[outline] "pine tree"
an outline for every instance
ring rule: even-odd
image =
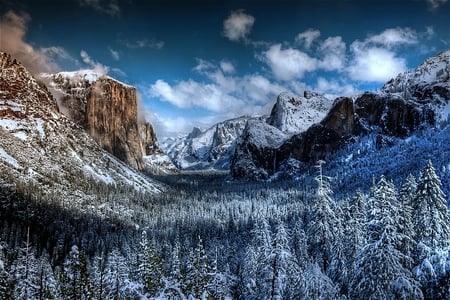
[[[306,268],[303,278],[299,298],[301,299],[305,299],[320,300],[325,299],[329,300],[336,299],[340,299],[336,288],[332,281],[327,275],[323,273],[321,269],[317,263],[310,263]]]
[[[35,257],[32,250],[29,240],[29,230],[28,228],[27,236],[27,240],[24,246],[19,249],[19,255],[15,263],[14,268],[14,274],[13,274],[15,283],[14,288],[14,298],[27,300],[30,299],[35,299],[38,297],[39,287],[39,266],[38,261]]]
[[[354,276],[350,285],[350,296],[357,299],[419,299],[423,298],[419,285],[415,280],[407,267],[410,263],[412,259],[402,252],[402,246],[405,240],[409,238],[400,232],[400,205],[397,199],[395,187],[392,182],[388,181],[382,176],[379,182],[372,188],[371,195],[369,199],[369,210],[367,217],[368,244],[363,247],[358,253],[355,264],[354,271]]]
[[[7,264],[6,259],[4,253],[4,248],[1,242],[0,243],[0,299],[12,299],[12,289],[11,285],[12,285],[10,276],[8,272]]]
[[[127,263],[126,258],[122,255],[118,249],[113,249],[108,255],[106,264],[105,269],[105,276],[104,280],[106,288],[106,299],[126,299],[123,291],[125,287],[129,282],[129,277],[130,269]]]
[[[64,267],[62,272],[60,275],[60,280],[62,287],[61,292],[64,297],[71,299],[90,299],[93,297],[92,293],[92,289],[90,285],[89,276],[87,268],[87,262],[83,255],[79,250],[78,246],[73,245],[69,254],[64,263]]]
[[[146,292],[153,296],[156,294],[161,287],[162,268],[163,264],[161,259],[154,250],[153,245],[149,242],[146,231],[143,231],[141,235],[140,247],[139,262],[138,270],[140,278],[143,283],[145,287]]]
[[[208,262],[208,257],[205,250],[202,239],[198,237],[199,240],[196,248],[190,254],[188,258],[186,269],[185,281],[184,285],[185,293],[192,296],[197,298],[201,298],[207,295],[207,291],[208,283],[210,279],[211,268]]]
[[[334,212],[331,208],[332,202],[332,192],[329,180],[330,179],[322,174],[322,169],[323,161],[319,161],[317,166],[319,173],[315,179],[318,185],[316,195],[311,210],[312,211],[309,223],[307,225],[307,232],[309,247],[309,253],[323,270],[326,271],[331,263],[334,241],[340,229],[338,221]]]
[[[414,202],[414,221],[416,237],[416,242],[421,242],[430,247],[434,248],[449,245],[450,241],[450,221],[448,215],[448,209],[446,205],[446,199],[445,195],[441,189],[441,183],[439,178],[436,173],[431,161],[428,161],[420,177],[417,188],[417,195]]]
[[[294,257],[290,249],[288,235],[284,225],[281,221],[276,227],[275,237],[273,243],[273,247],[269,256],[268,261],[272,276],[270,284],[270,295],[269,299],[273,300],[278,299],[284,299],[287,287],[291,280],[291,276],[298,272],[298,267]]]

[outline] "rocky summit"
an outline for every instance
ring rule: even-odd
[[[41,74],[58,101],[61,111],[67,116],[86,130],[96,141],[101,147],[135,169],[142,170],[147,167],[143,156],[155,154],[164,155],[159,148],[155,133],[151,124],[145,121],[139,121],[138,114],[138,105],[136,91],[134,87],[127,85],[108,76],[102,75],[89,70],[83,70],[74,72],[62,72],[55,74]]]

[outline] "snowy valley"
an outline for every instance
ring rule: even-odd
[[[415,70],[401,74],[385,84],[381,91],[330,100],[307,90],[302,97],[283,92],[278,98],[269,116],[246,116],[221,122],[204,131],[196,128],[187,136],[157,142],[149,126],[138,122],[136,111],[121,112],[114,118],[126,120],[128,131],[110,127],[102,105],[116,105],[116,90],[132,99],[133,89],[110,78],[100,79],[87,72],[75,81],[76,74],[63,73],[35,78],[18,62],[6,53],[0,55],[0,299],[450,299],[450,228],[449,213],[450,181],[450,49],[426,60]]]

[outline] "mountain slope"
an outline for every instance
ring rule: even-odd
[[[79,126],[70,120],[59,111],[56,102],[45,86],[32,77],[26,68],[6,53],[0,53],[0,177],[2,181],[7,183],[31,185],[41,190],[45,193],[50,192],[59,194],[70,203],[74,203],[92,198],[83,187],[95,184],[114,186],[120,186],[144,192],[157,193],[164,189],[163,185],[151,180],[136,172],[99,147],[95,141]]]
[[[54,95],[62,112],[68,117],[86,130],[102,148],[134,168],[141,170],[151,168],[165,167],[161,165],[148,166],[155,160],[144,159],[144,157],[156,154],[160,157],[165,155],[160,149],[152,125],[138,117],[138,106],[136,89],[113,78],[95,72],[91,70],[81,70],[73,72],[62,72],[54,74],[41,74],[41,78],[46,82],[50,90]]]
[[[450,109],[450,78],[449,73],[450,51],[444,51],[434,57],[428,59],[414,71],[404,73],[385,84],[380,92],[367,92],[353,99],[347,98],[338,98],[324,119],[308,128],[307,130],[288,139],[281,145],[265,149],[266,156],[261,160],[260,151],[248,151],[248,147],[242,146],[237,148],[231,167],[231,171],[235,178],[267,179],[273,174],[284,168],[284,162],[294,160],[305,162],[310,162],[325,158],[346,144],[353,142],[357,136],[377,134],[377,148],[391,144],[391,137],[407,137],[424,126],[433,125],[448,120]],[[268,167],[265,161],[277,162]],[[255,176],[251,174],[268,174],[264,177]],[[246,166],[247,170],[242,173],[242,166]],[[244,139],[239,143],[244,144],[249,142]],[[255,169],[248,170],[249,166]]]
[[[209,129],[202,131],[196,127],[189,135],[176,138],[170,138],[165,140],[161,145],[176,166],[182,169],[205,169],[212,168],[225,170],[229,168],[232,155],[233,155],[237,139],[242,133],[248,120],[253,118],[245,116],[229,120],[214,125]]]

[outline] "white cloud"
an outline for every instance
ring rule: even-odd
[[[36,75],[42,72],[50,73],[59,71],[60,69],[58,62],[67,61],[74,64],[78,63],[64,48],[55,46],[43,48],[36,48],[24,40],[24,38],[28,29],[27,25],[31,19],[28,14],[23,14],[19,15],[11,11],[9,11],[3,15],[0,22],[0,50],[10,54],[21,62],[32,74]]]
[[[117,61],[120,60],[120,55],[118,51],[113,49],[109,47],[108,46],[108,50],[112,58]]]
[[[139,40],[134,41],[130,41],[126,40],[121,42],[128,48],[131,49],[140,49],[147,48],[152,49],[159,50],[163,48],[166,42],[162,41],[153,39],[150,40],[146,39],[141,39]]]
[[[233,11],[228,18],[224,21],[223,26],[224,28],[223,33],[225,37],[232,41],[238,41],[241,39],[246,40],[248,35],[251,31],[255,21],[254,17],[245,13],[242,9],[237,11]]]
[[[222,60],[220,63],[220,67],[221,69],[224,73],[228,73],[230,74],[235,72],[235,68],[233,64],[230,62]]]
[[[347,69],[347,71],[351,79],[359,81],[374,82],[378,82],[382,83],[388,80],[407,69],[406,60],[397,54],[401,46],[410,46],[419,44],[419,34],[415,31],[409,28],[401,28],[400,27],[387,29],[376,35],[369,36],[363,41],[356,40],[350,46],[352,58]],[[433,34],[429,29],[425,34]]]
[[[170,84],[163,80],[158,80],[148,88],[147,94],[151,97],[159,98],[162,101],[168,102],[177,107],[183,109],[201,108],[214,114],[209,120],[215,122],[241,115],[267,114],[270,110],[278,94],[286,90],[286,88],[270,81],[266,78],[258,74],[253,74],[242,76],[234,76],[223,71],[223,64],[215,65],[210,62],[203,60],[198,60],[198,65],[194,69],[201,72],[209,80],[206,82],[200,82],[192,80],[181,81],[174,84]],[[192,129],[192,120],[190,123]],[[213,124],[209,122],[208,126]]]
[[[80,55],[81,57],[83,62],[93,69],[93,71],[100,74],[105,75],[109,72],[109,67],[102,64],[93,60],[84,49],[80,51]]]
[[[298,34],[295,39],[295,42],[300,45],[302,45],[307,49],[309,49],[314,41],[315,41],[319,38],[321,33],[320,32],[319,30],[310,28],[310,29]]]
[[[448,0],[426,0],[427,3],[430,10],[435,10],[446,3],[447,3]]]
[[[289,80],[298,79],[302,77],[305,72],[309,72],[314,71],[318,68],[318,60],[309,56],[309,55],[296,49],[291,48],[283,49],[281,48],[281,44],[275,44],[270,47],[267,51],[263,53],[263,57],[264,61],[268,64],[276,78],[282,80]]]
[[[119,16],[121,11],[117,0],[111,0],[107,1],[99,0],[80,0],[79,2],[80,6],[86,7],[90,7],[99,12],[107,14],[113,17],[115,16]]]
[[[397,57],[396,53],[387,49],[379,47],[366,47],[357,42],[354,42],[351,47],[354,56],[352,61],[347,70],[350,78],[357,81],[376,82],[382,83],[392,78],[398,74],[406,70],[406,63],[405,58]]]
[[[385,30],[381,33],[377,35],[373,35],[366,40],[366,43],[372,43],[385,46],[390,48],[401,45],[410,45],[418,43],[418,39],[417,32],[409,28],[402,28],[396,27],[398,28],[390,28]]]
[[[331,80],[321,77],[317,79],[316,85],[313,90],[326,97],[329,99],[334,99],[341,96],[352,96],[362,93],[359,89],[353,85],[344,81],[337,79],[331,79]]]
[[[340,36],[335,37],[330,37],[325,40],[319,47],[319,51],[323,56],[319,63],[320,68],[329,71],[336,70],[338,71],[343,69],[345,65],[346,48],[346,44],[345,44]]]

